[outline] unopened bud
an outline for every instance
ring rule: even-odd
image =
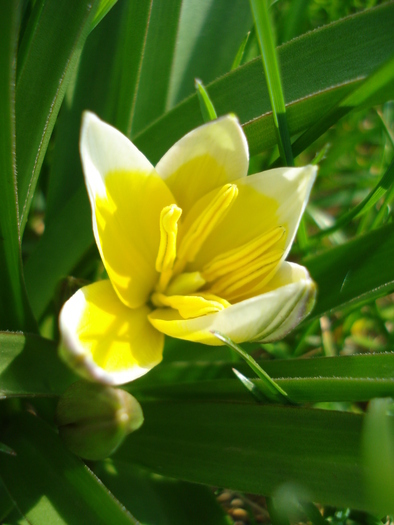
[[[59,429],[59,433],[66,446],[75,454],[85,459],[92,460],[104,459],[116,450],[128,434],[138,429],[143,424],[143,415],[141,407],[137,400],[130,394],[122,390],[100,384],[78,381],[69,387],[64,393],[60,399],[56,410],[55,421]]]

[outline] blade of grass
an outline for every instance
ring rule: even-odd
[[[201,80],[195,78],[195,86],[197,93],[204,122],[208,122],[217,118],[217,115],[215,109],[207,91]]]
[[[36,331],[37,328],[29,306],[23,280],[20,247],[20,233],[18,221],[18,210],[16,186],[15,147],[15,68],[21,4],[17,2],[6,2],[1,8],[0,25],[0,112],[1,117],[0,128],[0,193],[1,197],[0,214],[0,274],[1,278],[0,295],[0,330],[25,330]]]
[[[246,35],[241,44],[234,59],[234,61],[231,67],[231,70],[233,70],[240,66],[242,60],[244,55],[245,49],[247,45],[251,32],[249,31]]]
[[[291,166],[294,165],[293,156],[286,114],[286,109],[284,99],[277,55],[275,46],[273,30],[266,0],[250,0],[250,3],[253,15],[261,52],[266,81],[270,98],[279,149],[283,165]]]
[[[259,365],[250,354],[246,352],[238,345],[231,340],[231,339],[216,331],[212,331],[213,335],[229,347],[240,355],[261,380],[260,387],[263,394],[265,396],[272,401],[282,403],[287,403],[290,401],[286,392],[274,381],[271,378]]]
[[[268,399],[258,387],[258,386],[240,372],[237,369],[233,368],[233,371],[235,375],[240,381],[243,385],[252,395],[258,402],[266,402],[270,400]]]

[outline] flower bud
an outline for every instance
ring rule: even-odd
[[[56,410],[55,421],[59,429],[60,436],[67,447],[75,454],[85,459],[92,460],[97,460],[106,458],[117,449],[127,435],[140,427],[143,422],[143,415],[141,407],[137,400],[131,395],[123,390],[95,383],[90,383],[83,381],[78,381],[69,387],[64,393],[60,399]]]

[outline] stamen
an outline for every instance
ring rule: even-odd
[[[164,290],[172,276],[172,271],[176,256],[176,247],[178,228],[178,222],[183,210],[174,204],[163,208],[160,217],[160,243],[156,263],[156,270],[161,273],[157,289],[161,291]]]
[[[209,263],[204,266],[202,273],[203,277],[209,282],[213,281],[222,276],[242,268],[266,252],[283,237],[285,230],[281,225],[253,239],[247,243],[239,247],[217,256]]]
[[[194,222],[189,229],[182,241],[178,252],[179,266],[182,267],[186,262],[190,262],[194,260],[201,247],[214,228],[221,220],[234,202],[238,194],[238,187],[234,184],[225,184],[219,191],[204,211]]]
[[[207,283],[201,275],[201,273],[196,271],[196,272],[183,273],[173,278],[166,290],[166,295],[186,295],[194,293]]]
[[[210,287],[210,291],[215,294],[219,294],[232,301],[238,296],[242,288],[257,278],[267,276],[277,265],[283,255],[283,251],[279,250],[275,250],[266,255],[257,259],[246,265],[241,269],[230,273],[219,279]]]
[[[176,309],[184,319],[188,319],[202,316],[218,312],[231,305],[223,299],[212,294],[205,293],[185,296],[179,295],[168,296],[161,293],[155,293],[150,297],[154,305],[160,307],[170,307]]]

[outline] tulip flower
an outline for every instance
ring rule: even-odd
[[[81,288],[65,304],[60,315],[61,344],[60,355],[83,377],[109,384],[122,384],[140,377],[161,361],[165,335],[211,345],[224,344],[211,332],[218,331],[238,343],[249,341],[270,342],[283,337],[309,313],[314,303],[315,286],[305,268],[285,260],[293,241],[316,174],[316,167],[279,168],[247,176],[249,154],[246,138],[236,116],[229,115],[206,124],[188,133],[166,153],[155,167],[124,135],[88,111],[83,118],[80,146],[84,174],[92,211],[93,232],[108,278]]]

